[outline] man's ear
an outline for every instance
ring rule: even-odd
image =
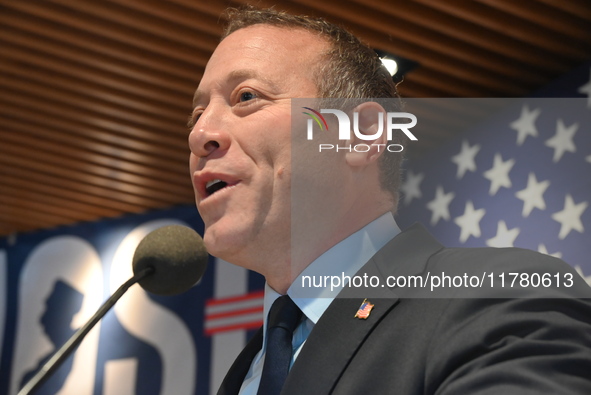
[[[378,160],[386,148],[387,143],[386,122],[386,111],[381,105],[375,102],[366,102],[356,106],[353,112],[351,152],[347,152],[345,158],[348,164],[355,167],[368,165]],[[357,116],[357,123],[354,121]]]

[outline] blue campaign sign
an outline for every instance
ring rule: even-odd
[[[262,322],[262,299],[256,297],[262,287],[262,278],[210,258],[210,264],[200,283],[182,295],[168,297],[151,295],[135,284],[88,335],[76,351],[39,390],[37,394],[142,394],[209,394],[210,388],[216,388],[232,360],[245,343],[248,331]],[[174,224],[186,225],[202,233],[203,225],[194,207],[179,208],[18,236],[15,240],[4,239],[0,245],[0,282],[3,291],[0,297],[0,319],[1,353],[0,394],[15,394],[49,358],[96,310],[120,285],[132,276],[131,260],[137,245],[146,234],[159,227]],[[249,303],[248,316],[240,309],[244,299]],[[216,273],[225,273],[224,281],[214,281]],[[213,314],[206,315],[207,306],[213,306]]]

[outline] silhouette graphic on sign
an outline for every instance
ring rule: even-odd
[[[41,358],[37,366],[32,370],[27,372],[23,377],[21,381],[21,389],[35,374],[51,357],[56,350],[60,347],[75,333],[76,329],[71,329],[71,323],[74,316],[78,313],[81,308],[84,297],[84,295],[59,279],[55,284],[53,289],[46,301],[46,308],[40,320],[40,324],[53,345],[54,349],[46,355]],[[72,368],[73,362],[73,357],[71,354],[64,362],[42,386],[36,391],[35,395],[55,395],[63,386]]]

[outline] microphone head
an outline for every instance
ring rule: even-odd
[[[173,295],[185,292],[198,282],[203,275],[207,267],[208,255],[201,237],[191,228],[179,225],[171,225],[156,229],[148,234],[139,244],[134,254],[133,261],[133,271],[135,275],[141,270],[151,266],[155,271],[138,282],[141,287],[150,292],[159,295]]]

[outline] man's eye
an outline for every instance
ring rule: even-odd
[[[189,129],[192,129],[197,123],[202,113],[201,110],[200,112],[196,112],[192,114],[189,118],[187,125]]]
[[[245,91],[240,94],[239,99],[240,102],[244,102],[255,99],[257,97],[255,93],[249,91]]]

